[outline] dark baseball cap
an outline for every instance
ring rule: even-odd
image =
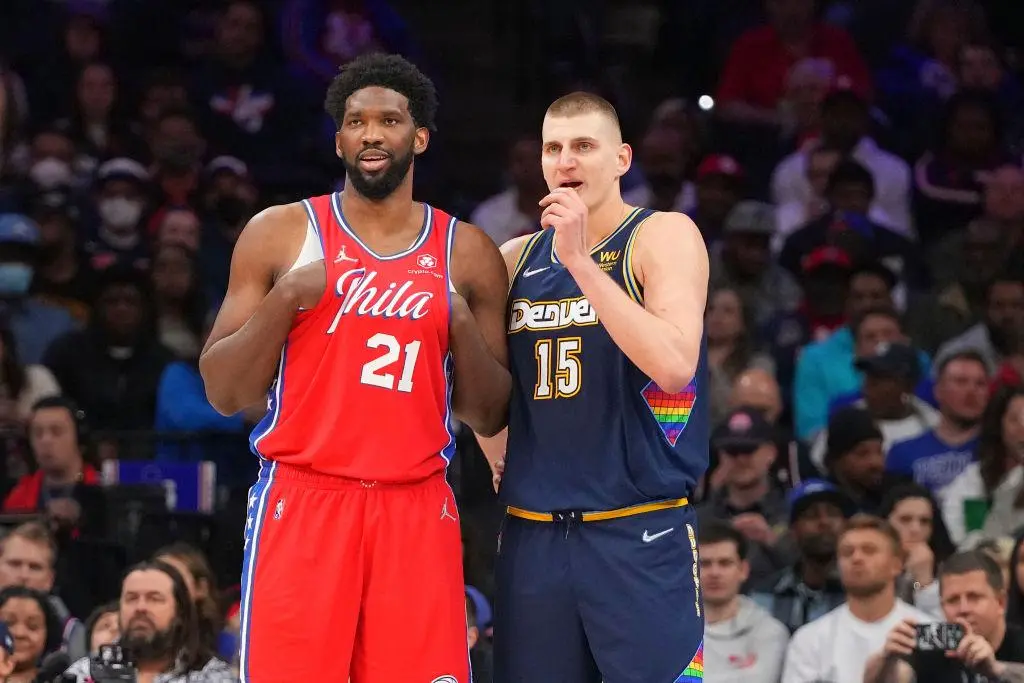
[[[870,354],[859,358],[855,362],[855,367],[866,374],[877,376],[904,378],[914,381],[918,379],[920,372],[920,366],[917,353],[913,347],[900,343],[881,342],[877,345]]]
[[[851,499],[840,491],[834,484],[822,479],[810,479],[804,481],[796,487],[790,491],[788,499],[790,513],[789,517],[791,522],[795,521],[801,514],[815,502],[830,502],[836,505],[842,511],[845,516],[850,516],[853,512],[853,503]]]
[[[712,444],[715,449],[728,451],[733,450],[753,450],[767,443],[773,442],[775,438],[775,432],[772,426],[758,410],[744,407],[733,410],[715,430],[712,436]]]
[[[848,406],[837,410],[828,420],[827,458],[838,458],[848,453],[865,441],[883,439],[882,433],[871,416],[865,409],[854,406]]]

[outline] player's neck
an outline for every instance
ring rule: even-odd
[[[622,199],[618,193],[614,193],[610,197],[589,211],[587,227],[588,246],[592,248],[600,243],[619,227],[628,214],[630,208]]]
[[[349,223],[363,227],[383,228],[387,230],[402,230],[410,214],[410,207],[413,202],[411,177],[405,180],[396,190],[382,200],[371,200],[357,192],[347,181],[341,199],[342,212]]]

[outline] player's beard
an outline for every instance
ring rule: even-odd
[[[365,175],[358,166],[358,158],[354,163],[343,157],[342,161],[345,168],[347,178],[358,193],[371,201],[382,201],[392,194],[404,181],[412,165],[414,153],[411,146],[405,155],[399,156],[393,155],[390,163],[384,171],[374,175]]]

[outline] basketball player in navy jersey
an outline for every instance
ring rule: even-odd
[[[617,115],[609,102],[589,93],[572,93],[552,103],[544,119],[542,166],[550,192],[541,202],[543,231],[508,242],[502,249],[510,275],[508,338],[513,391],[507,435],[482,440],[507,510],[498,546],[495,624],[495,683],[667,683],[697,680],[702,676],[703,611],[699,587],[695,513],[689,499],[707,466],[709,405],[703,324],[709,269],[706,247],[696,226],[684,215],[628,206],[621,197],[619,180],[630,168],[632,149],[622,142]]]

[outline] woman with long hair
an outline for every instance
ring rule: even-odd
[[[0,620],[6,624],[14,641],[14,671],[5,679],[5,683],[34,683],[40,664],[45,656],[60,649],[62,634],[60,622],[50,606],[46,595],[36,590],[21,586],[10,586],[0,591]]]
[[[943,516],[953,541],[960,545],[972,545],[978,532],[985,537],[1009,536],[1024,523],[1024,467],[1024,388],[1002,387],[992,396],[983,416],[976,461],[970,465],[941,492]]]
[[[941,618],[941,608],[939,596],[937,574],[938,566],[955,551],[945,526],[937,504],[928,489],[912,482],[893,487],[883,500],[879,510],[880,515],[888,520],[900,537],[905,556],[905,570],[897,584],[897,591],[905,601]]]
[[[223,610],[215,576],[207,559],[201,551],[185,542],[176,542],[157,551],[153,557],[174,567],[181,573],[198,611],[200,635],[204,645],[212,652],[220,652],[220,640],[224,619]],[[219,653],[230,661],[234,653]]]
[[[774,364],[768,356],[756,352],[751,331],[754,325],[738,291],[729,287],[721,287],[710,294],[705,326],[706,330],[711,393],[711,410],[713,425],[718,423],[729,413],[729,398],[734,380],[743,372],[752,368],[761,368],[774,375]]]

